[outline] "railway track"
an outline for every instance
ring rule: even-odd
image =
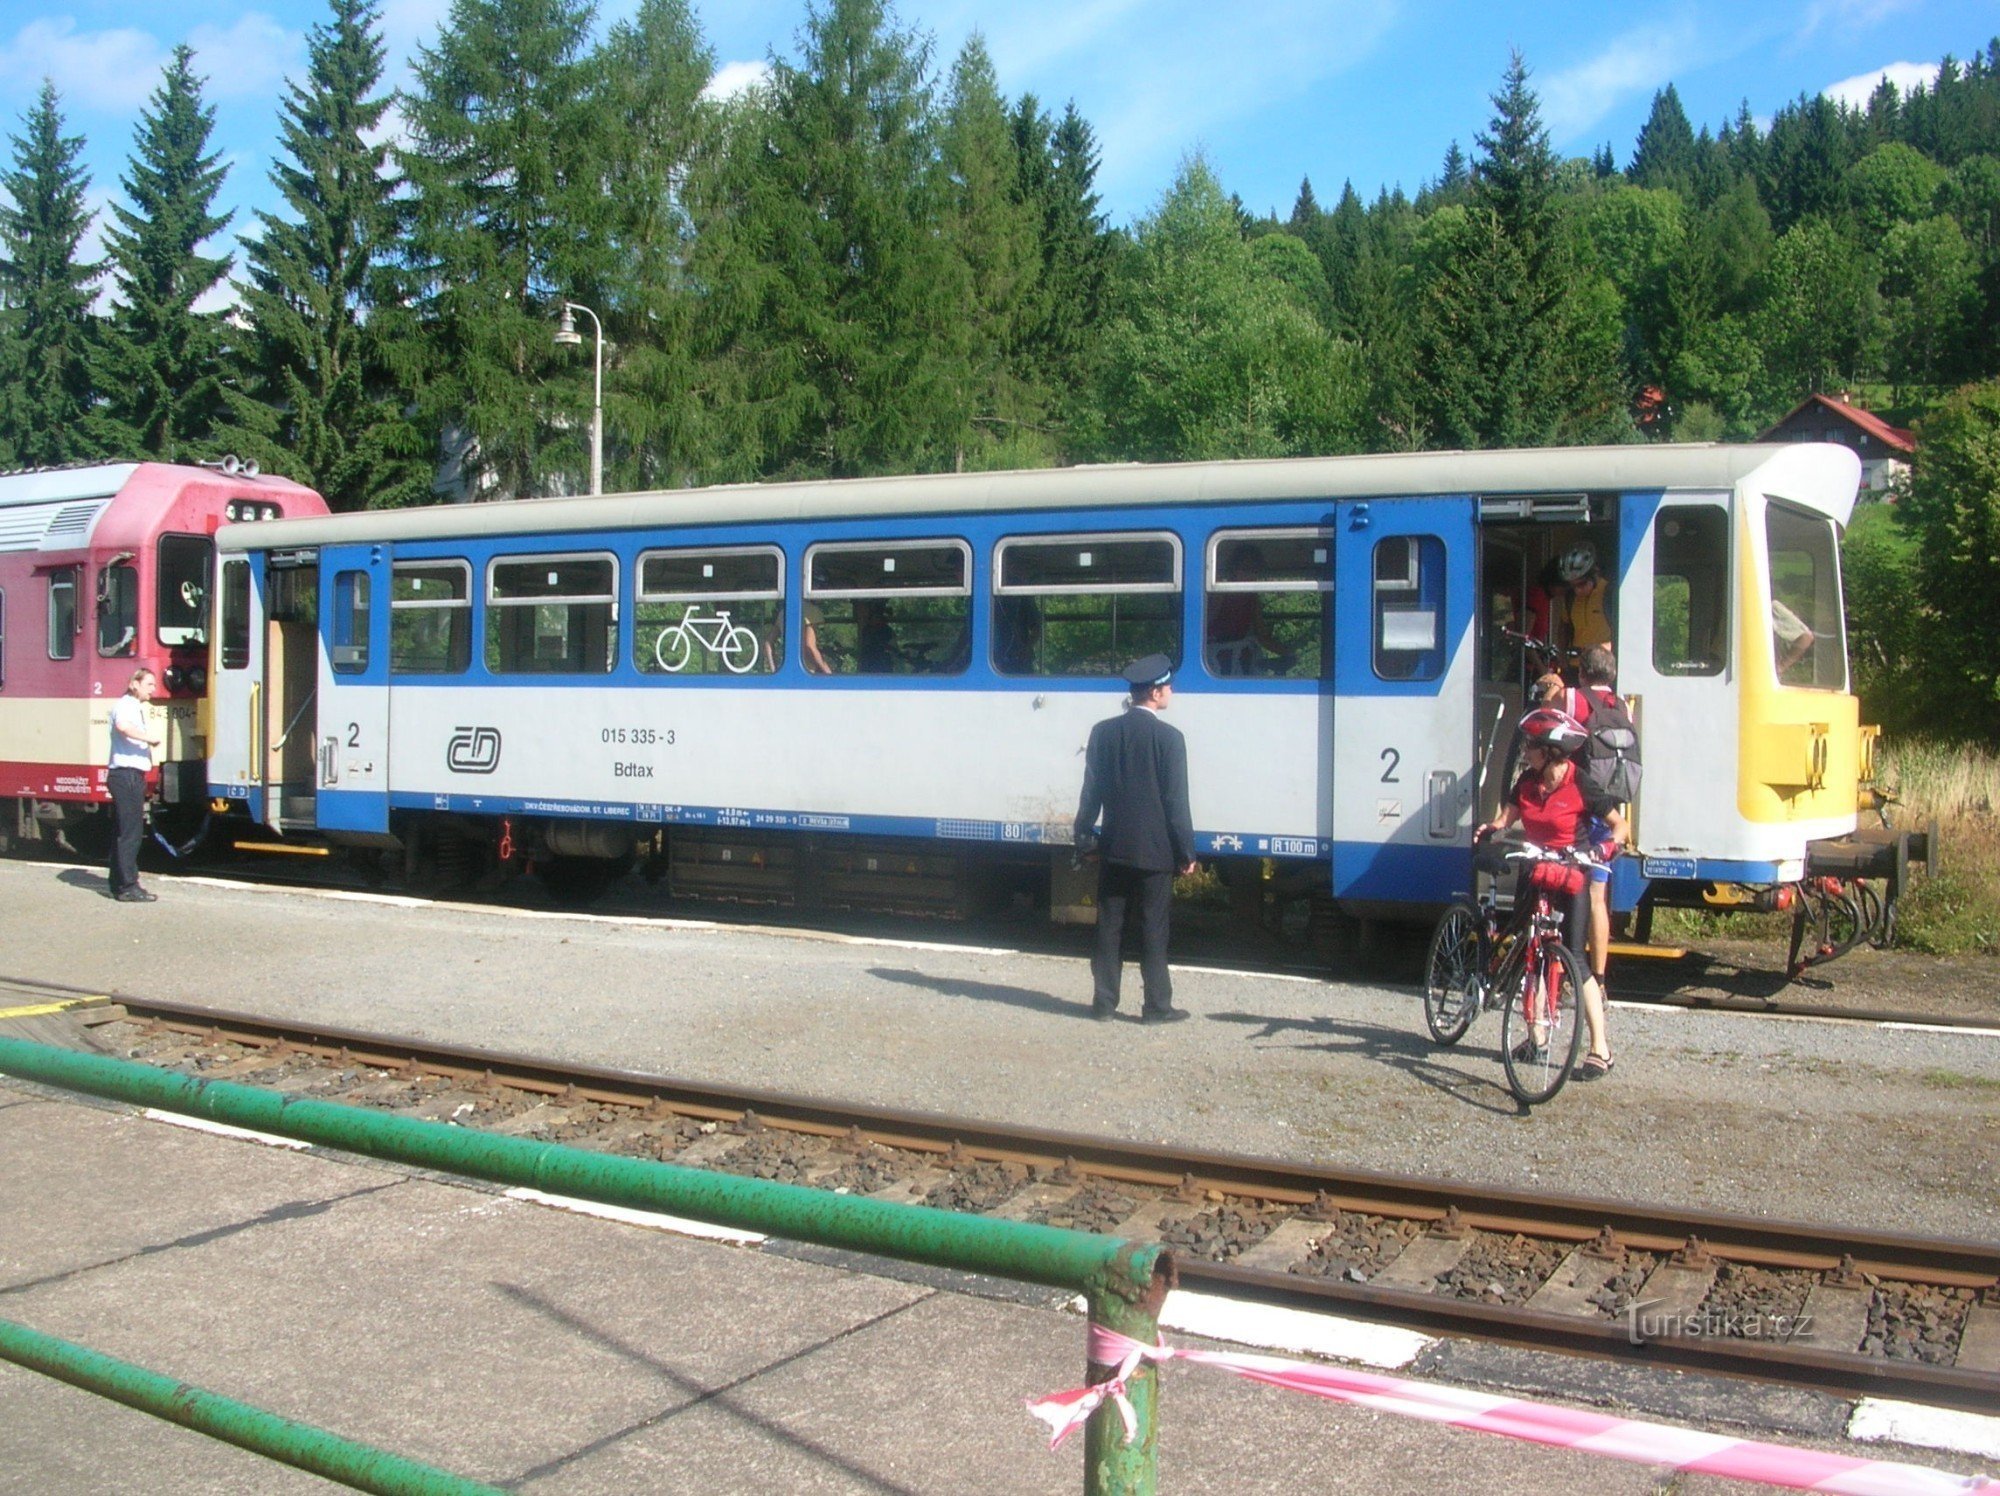
[[[1164,1241],[1175,1249],[1182,1287],[1428,1331],[1657,1366],[1749,1377],[1843,1395],[1890,1397],[1986,1412],[2000,1405],[2000,1245],[1864,1232],[1583,1197],[1554,1196],[1143,1145],[894,1110],[853,1107],[772,1091],[704,1086],[614,1069],[557,1065],[533,1058],[132,998],[94,998],[28,1020],[27,1037],[96,1049],[192,1073],[554,1141],[884,1198]],[[50,1007],[85,995],[43,984],[0,979],[0,1008]]]

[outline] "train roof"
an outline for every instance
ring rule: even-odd
[[[236,551],[326,544],[652,529],[691,525],[1177,505],[1458,495],[1538,494],[1591,491],[1728,490],[1756,475],[1764,492],[1797,500],[1845,524],[1859,483],[1859,459],[1842,445],[1809,443],[1782,445],[1637,445],[1120,465],[718,486],[587,496],[444,505],[224,526],[218,548]]]

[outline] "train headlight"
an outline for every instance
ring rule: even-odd
[[[204,690],[206,682],[206,669],[200,665],[183,667],[175,665],[167,668],[164,679],[169,692],[199,694]]]

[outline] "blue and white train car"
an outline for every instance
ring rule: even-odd
[[[1644,742],[1646,777],[1617,901],[1629,908],[1646,877],[1758,886],[1799,878],[1810,843],[1853,831],[1866,746],[1846,673],[1838,558],[1859,464],[1843,447],[1801,445],[1597,448],[1123,466],[725,487],[364,513],[226,527],[220,537],[210,785],[272,828],[363,846],[418,848],[429,839],[571,869],[670,851],[680,869],[734,857],[802,887],[816,876],[801,846],[838,859],[862,847],[910,852],[910,867],[1006,865],[1062,876],[1089,726],[1119,708],[1118,668],[1157,649],[1180,661],[1172,718],[1188,737],[1198,847],[1364,914],[1423,913],[1465,886],[1470,828],[1490,805],[1524,683],[1519,635],[1552,558],[1590,543],[1616,589],[1609,621]],[[1774,601],[1812,636],[1801,659],[1773,641]]]

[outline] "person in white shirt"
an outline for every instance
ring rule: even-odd
[[[147,707],[158,686],[153,670],[142,667],[131,674],[126,691],[111,708],[107,788],[111,798],[114,838],[109,865],[109,895],[120,902],[153,902],[157,897],[138,883],[137,857],[144,830],[146,779],[152,764],[152,750],[163,742],[162,734],[149,717]]]

